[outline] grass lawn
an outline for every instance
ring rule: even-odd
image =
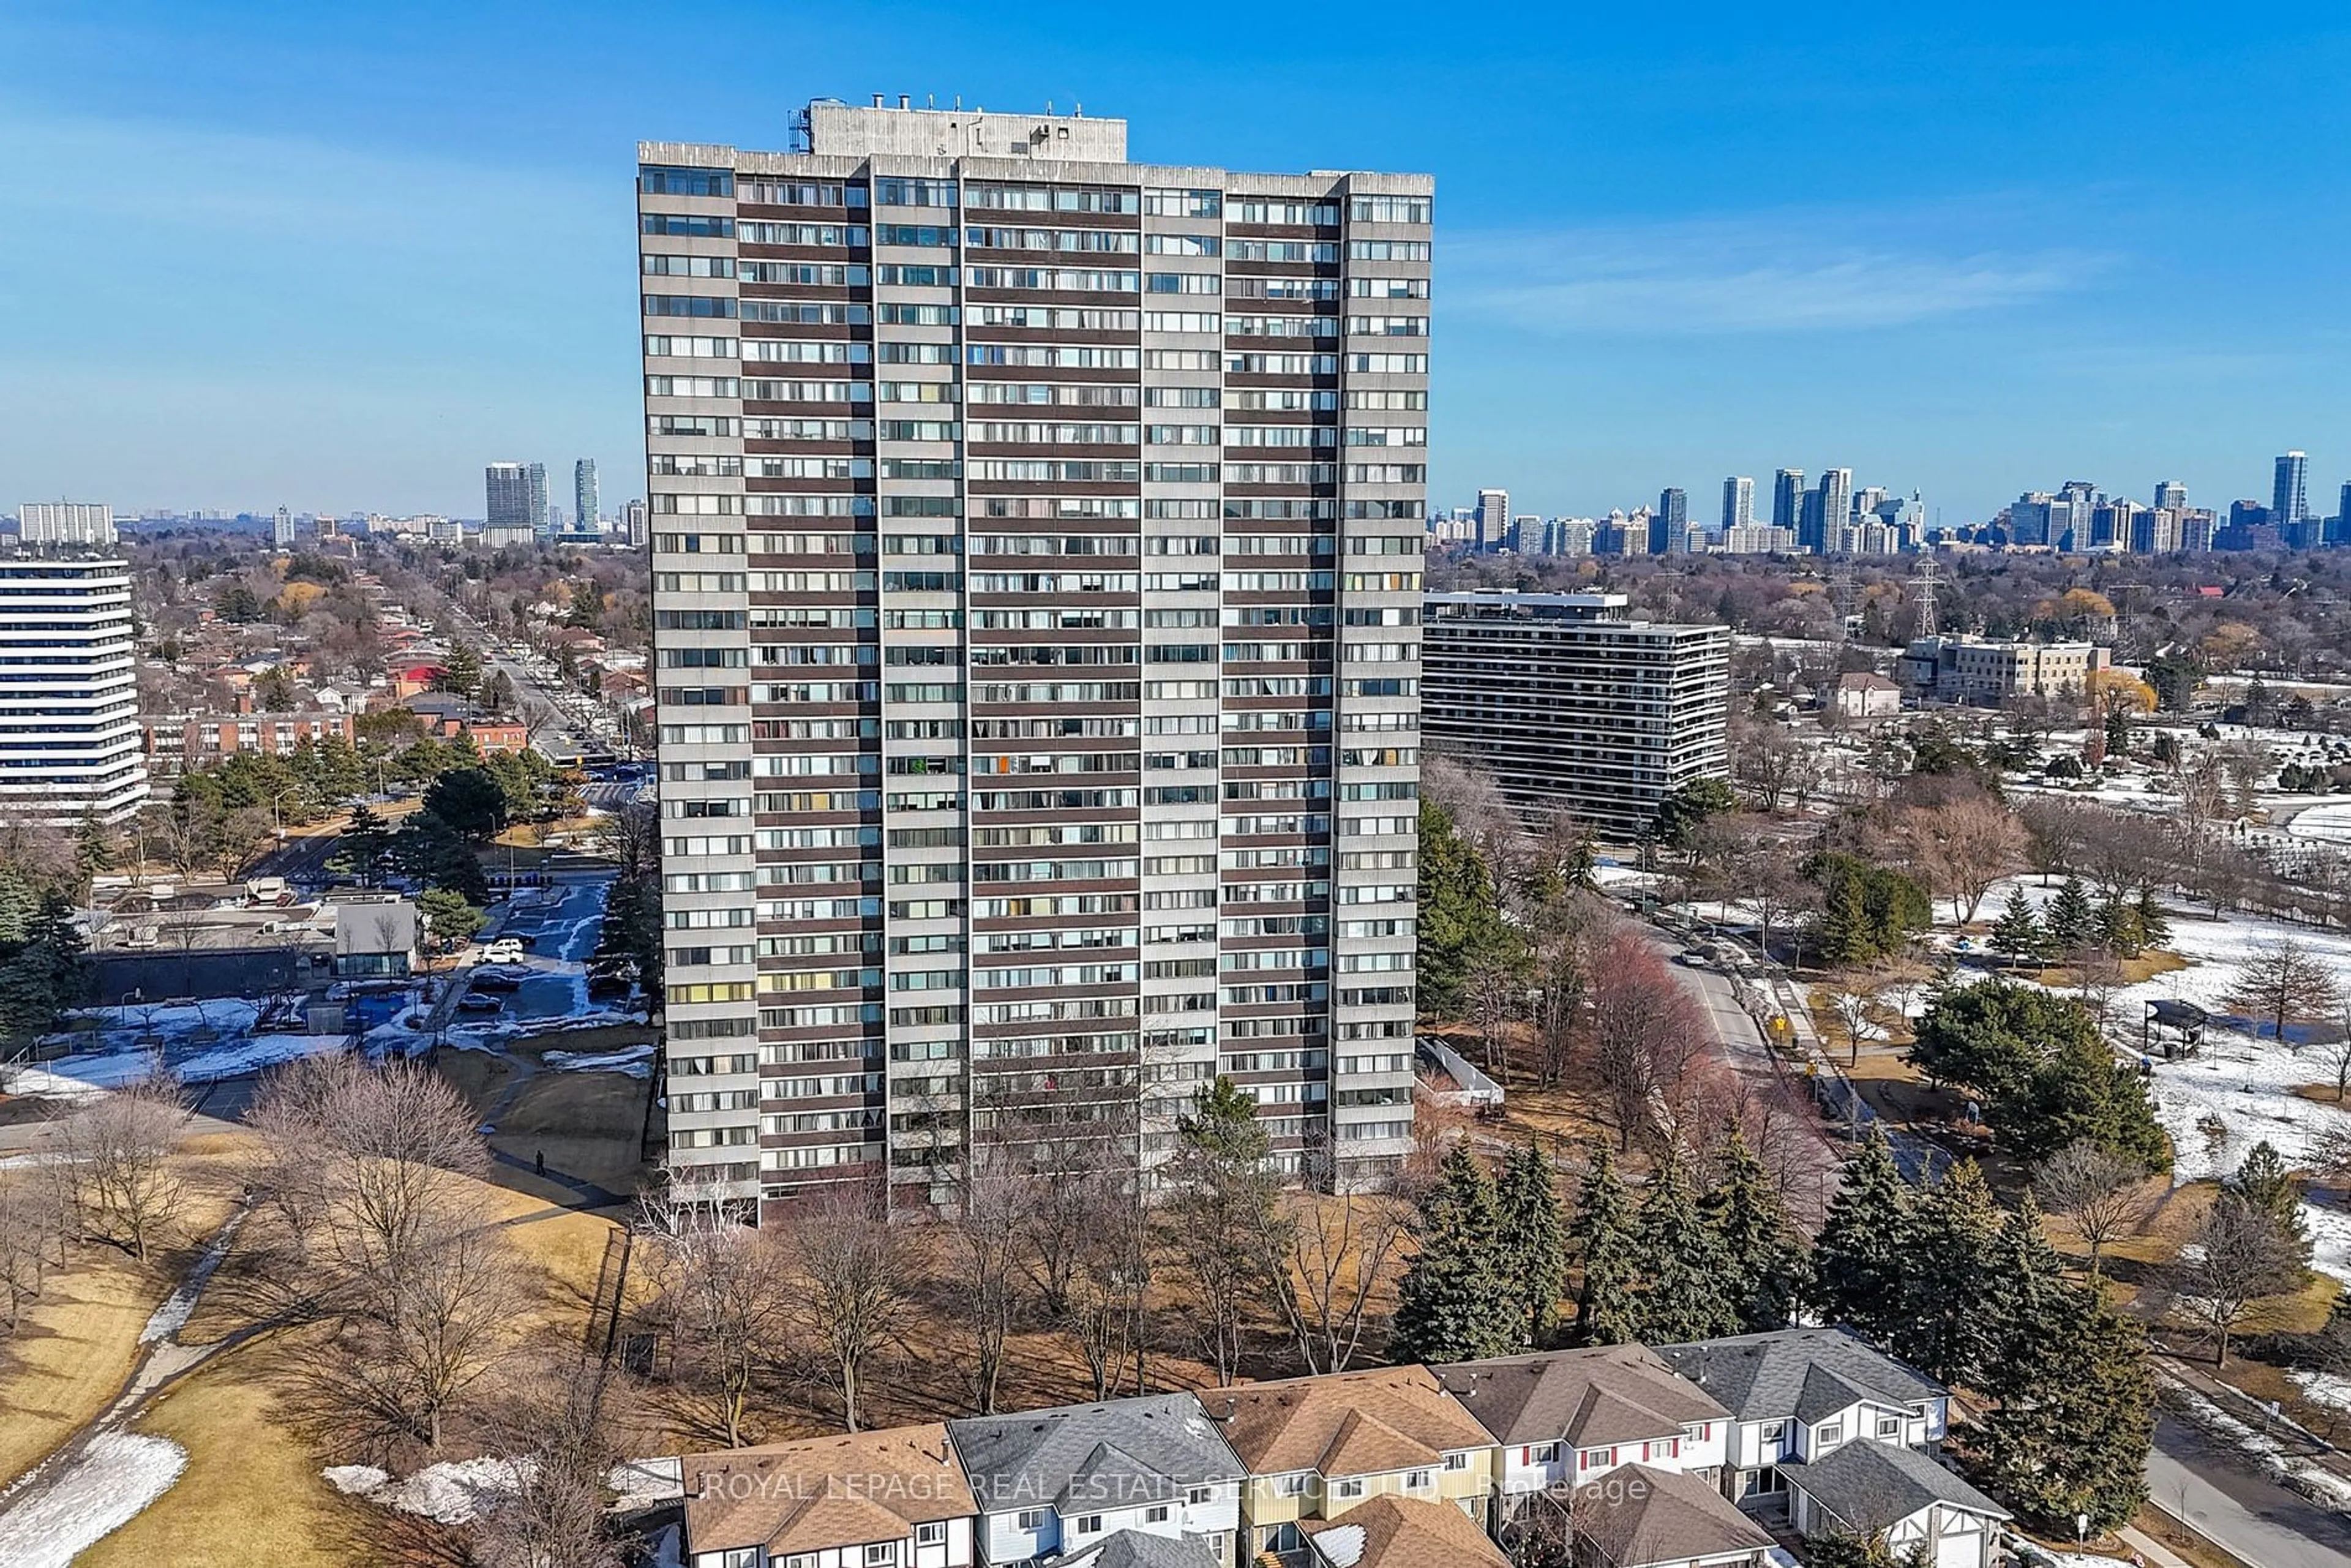
[[[640,1155],[650,1080],[620,1073],[544,1071],[532,1078],[500,1117],[491,1146],[527,1163],[543,1154],[550,1169],[629,1196],[651,1172]]]
[[[188,1452],[188,1465],[177,1482],[141,1515],[76,1559],[78,1568],[145,1568],[166,1562],[175,1568],[339,1568],[380,1561],[366,1546],[365,1514],[320,1479],[319,1460],[276,1416],[270,1394],[251,1377],[269,1351],[266,1340],[226,1356],[160,1397],[133,1429],[175,1441]]]

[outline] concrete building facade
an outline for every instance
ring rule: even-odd
[[[901,1203],[945,1200],[944,1178],[972,1146],[1088,1135],[1132,1141],[1147,1164],[1172,1148],[1174,1108],[1221,1071],[1252,1092],[1280,1161],[1344,1182],[1388,1169],[1410,1149],[1416,779],[1432,181],[1392,173],[1261,175],[1127,162],[1123,120],[906,109],[810,106],[803,153],[643,143],[638,195],[665,890],[672,1155],[731,1197],[784,1198],[811,1184],[885,1167]]]
[[[1991,641],[1964,636],[1938,636],[1913,640],[1900,660],[1903,682],[1925,698],[1935,701],[1995,703],[2011,695],[2079,695],[2086,692],[2091,674],[2110,664],[2110,650],[2087,642],[2043,643]]]
[[[1607,836],[1634,840],[1650,829],[1666,797],[1692,779],[1728,777],[1729,630],[1720,626],[1654,623],[1627,618],[1623,594],[1468,593],[1428,595],[1423,690],[1424,725],[1432,741],[1493,771],[1506,799],[1531,816],[1546,818],[1562,810]]]
[[[126,820],[146,801],[149,789],[134,670],[130,564],[119,557],[0,556],[0,810],[23,810],[43,821],[69,825],[92,813],[110,823]]]

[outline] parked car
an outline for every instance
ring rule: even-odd
[[[504,1004],[498,997],[478,993],[470,993],[456,1004],[457,1011],[464,1013],[496,1013],[501,1010]]]
[[[491,964],[519,963],[525,956],[526,948],[519,939],[509,936],[500,938],[488,944],[484,950],[483,961]]]

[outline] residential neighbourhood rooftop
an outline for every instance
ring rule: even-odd
[[[1241,1479],[1247,1472],[1192,1394],[1175,1394],[952,1421],[947,1426],[981,1511],[1083,1502],[1121,1506],[1177,1500],[1190,1484]]]
[[[2011,1517],[2007,1511],[1924,1451],[1896,1444],[1851,1441],[1810,1462],[1782,1466],[1787,1479],[1850,1531],[1865,1535],[1887,1530],[1939,1502],[2002,1520]]]
[[[1301,1523],[1318,1562],[1331,1568],[1506,1568],[1510,1561],[1469,1517],[1450,1504],[1383,1495],[1354,1508],[1337,1520],[1308,1520]]]
[[[1492,1440],[1477,1419],[1444,1389],[1431,1371],[1414,1365],[1249,1385],[1202,1396],[1212,1417],[1224,1421],[1226,1440],[1256,1474],[1315,1470],[1327,1477],[1385,1472],[1438,1461],[1445,1450],[1489,1447]]]
[[[1741,1420],[1791,1416],[1809,1422],[1865,1399],[1901,1406],[1949,1393],[1939,1385],[1876,1351],[1845,1330],[1835,1328],[1798,1328],[1656,1348],[1665,1364],[1703,1388]]]
[[[967,1517],[974,1512],[973,1498],[944,1424],[933,1424],[688,1456],[684,1466],[687,1530],[696,1553],[762,1547],[774,1558],[905,1538],[920,1525]]]
[[[1503,1444],[1517,1444],[1565,1439],[1580,1448],[1674,1435],[1687,1424],[1727,1418],[1730,1412],[1670,1368],[1656,1354],[1639,1344],[1625,1344],[1451,1364],[1431,1369],[1448,1390]]]
[[[1774,1538],[1699,1475],[1636,1465],[1612,1474],[1605,1487],[1590,1489],[1597,1497],[1579,1496],[1575,1512],[1577,1532],[1614,1568],[1643,1568],[1770,1551]]]

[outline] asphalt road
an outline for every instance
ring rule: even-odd
[[[2321,1507],[2268,1480],[2243,1455],[2187,1424],[2166,1416],[2159,1418],[2147,1471],[2153,1500],[2255,1568],[2343,1568],[2351,1563],[2351,1518]]]
[[[1719,969],[1685,965],[1673,960],[1687,944],[1650,927],[1646,933],[1650,944],[1667,962],[1667,969],[1704,1009],[1729,1070],[1764,1088],[1775,1087],[1778,1071],[1761,1031],[1738,998],[1732,977]],[[1824,1136],[1804,1135],[1788,1145],[1802,1152],[1804,1176],[1792,1184],[1791,1201],[1803,1216],[1817,1220],[1840,1181],[1842,1154]],[[1799,1100],[1800,1108],[1809,1115],[1810,1102]]]

